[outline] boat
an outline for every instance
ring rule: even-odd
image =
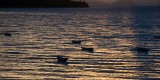
[[[57,61],[60,62],[66,63],[68,59],[68,57],[66,56],[57,56]]]
[[[160,39],[160,35],[154,35],[155,40],[156,39]]]
[[[5,36],[11,36],[11,33],[4,33]]]
[[[148,48],[144,48],[138,47],[136,48],[138,52],[148,52],[150,50]]]
[[[82,51],[91,52],[93,53],[94,52],[94,48],[91,48],[81,47],[82,49]]]
[[[82,41],[80,40],[72,40],[72,43],[75,44],[81,44]]]

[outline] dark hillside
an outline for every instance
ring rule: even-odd
[[[61,8],[70,7],[74,7],[72,8],[77,7],[89,7],[89,5],[85,2],[84,1],[82,2],[78,1],[80,2],[77,1],[65,0],[1,0],[0,3],[0,7],[3,8],[40,8],[38,7],[51,8],[49,7],[54,8],[59,8],[63,7]]]

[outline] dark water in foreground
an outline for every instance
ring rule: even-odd
[[[78,9],[38,9],[0,9],[0,79],[109,79],[113,80],[126,79],[160,79],[160,39],[155,39],[153,35],[160,35],[160,10],[156,9],[114,9],[100,8]],[[56,56],[61,55],[69,56],[68,63],[63,64],[57,63]],[[148,53],[138,53],[134,48],[138,46],[150,49]],[[91,47],[95,49],[94,53],[92,53],[81,51],[81,47]],[[71,44],[71,40],[84,40],[81,45],[77,44]],[[6,36],[2,34],[6,32],[12,33],[12,36]]]

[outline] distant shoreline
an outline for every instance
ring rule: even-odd
[[[89,7],[88,3],[87,3],[84,1],[80,2],[80,1],[63,0],[3,0],[1,1],[0,2],[0,8],[87,8]]]

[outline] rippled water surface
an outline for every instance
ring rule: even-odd
[[[53,79],[107,79],[116,80],[125,79],[160,79],[160,39],[154,37],[154,35],[160,35],[160,10],[156,9],[138,9],[134,8],[128,9],[91,8],[85,9],[77,8],[71,9],[38,9],[0,9],[0,79]],[[61,55],[68,56],[69,58],[67,63],[58,63],[56,57],[57,55]],[[137,47],[149,48],[149,52],[139,52],[134,49]],[[81,50],[81,47],[85,47],[94,48],[94,52],[86,52]],[[72,44],[72,40],[83,40],[82,44]],[[4,33],[11,33],[11,36],[5,36]]]

